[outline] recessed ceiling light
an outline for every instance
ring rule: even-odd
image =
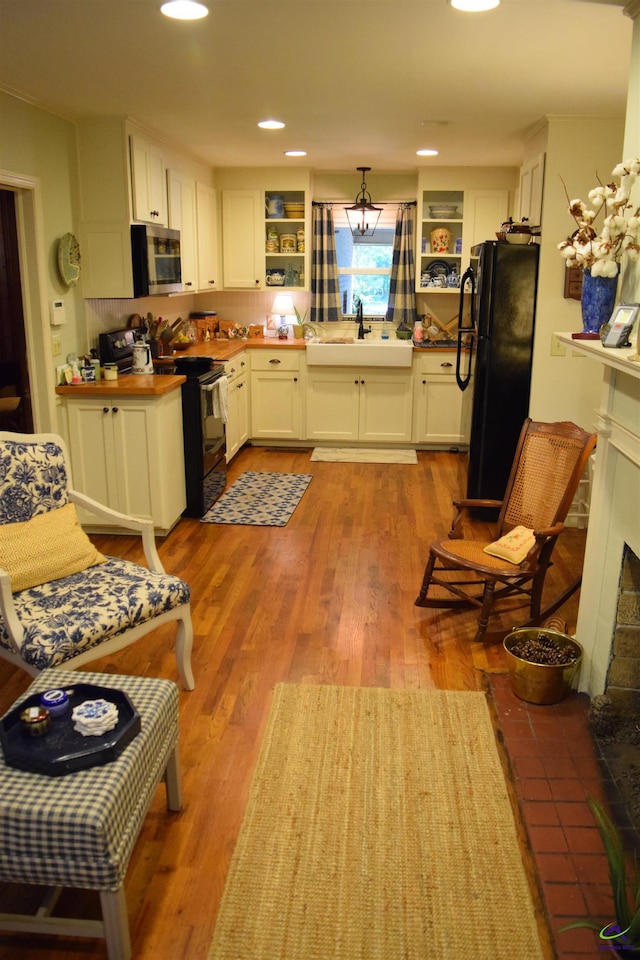
[[[263,129],[272,129],[272,130],[285,128],[285,124],[280,121],[271,119],[269,120],[265,120],[258,122],[258,126]]]
[[[417,156],[438,156],[438,151],[434,149],[421,149],[416,151]]]
[[[170,0],[161,6],[161,12],[168,17],[181,20],[194,20],[201,19],[207,16],[209,11],[205,5],[194,0]]]
[[[449,0],[450,5],[455,9],[467,12],[481,12],[496,8],[499,4],[501,0]]]
[[[285,156],[290,157],[303,157],[307,155],[307,152],[302,150],[289,150],[285,152]]]

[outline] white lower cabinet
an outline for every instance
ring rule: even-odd
[[[276,439],[294,440],[303,439],[303,414],[305,402],[305,373],[306,361],[301,351],[274,350],[263,349],[252,351],[251,366],[251,438],[256,439]]]
[[[414,362],[414,425],[413,442],[418,443],[445,444],[468,444],[470,404],[473,391],[471,383],[464,393],[459,389],[455,374],[456,365],[455,354],[434,354],[427,356],[419,356]]]
[[[247,353],[242,353],[225,363],[225,374],[228,380],[228,413],[226,427],[226,458],[227,464],[249,438],[249,393],[250,389],[249,372],[249,357]]]
[[[412,379],[410,370],[375,370],[371,368],[327,368],[309,371],[307,382],[307,439],[321,441],[410,442],[412,433]]]
[[[181,391],[177,389],[161,397],[124,397],[115,395],[93,399],[89,398],[66,399],[74,486],[82,492],[118,511],[140,518],[153,520],[157,533],[166,533],[177,522],[186,506]],[[108,527],[106,523],[80,511],[80,519],[91,529]]]

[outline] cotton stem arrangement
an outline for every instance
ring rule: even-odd
[[[592,276],[616,278],[623,255],[634,261],[640,259],[640,207],[634,207],[629,200],[633,186],[640,173],[640,159],[621,161],[611,173],[619,182],[601,183],[588,193],[589,206],[580,199],[570,199],[566,184],[562,180],[568,202],[568,211],[578,227],[569,237],[557,246],[569,266],[577,266],[591,271]],[[598,234],[594,224],[599,215],[603,215],[602,227]]]

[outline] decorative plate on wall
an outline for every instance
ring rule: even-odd
[[[80,253],[78,241],[74,235],[70,233],[66,233],[60,240],[58,246],[58,264],[60,275],[64,283],[68,286],[74,286],[78,281],[80,273]]]

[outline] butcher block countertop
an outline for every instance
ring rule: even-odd
[[[74,385],[56,386],[55,391],[57,395],[65,397],[91,397],[98,398],[104,396],[152,396],[160,397],[180,387],[186,380],[186,376],[173,374],[153,375],[121,374],[116,381],[102,380]],[[221,362],[232,359],[245,350],[305,350],[307,341],[300,339],[281,340],[276,338],[251,338],[245,339],[203,341],[173,355],[153,361],[157,369],[171,368],[175,357],[186,356],[205,356]],[[435,352],[453,352],[452,346],[433,346],[422,348],[414,346],[414,353]]]
[[[186,381],[186,377],[182,375],[156,375],[124,374],[119,376],[117,380],[103,380],[73,385],[58,386],[55,390],[56,394],[66,397],[77,397],[92,398],[120,396],[125,397],[145,396],[160,397],[178,388]]]

